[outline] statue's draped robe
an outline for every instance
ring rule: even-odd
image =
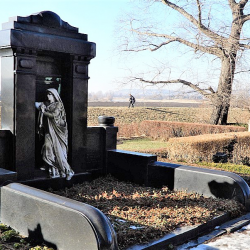
[[[47,106],[43,115],[46,120],[47,118],[47,127],[45,131],[45,139],[44,144],[42,148],[42,158],[48,165],[52,167],[52,173],[51,174],[55,176],[59,174],[60,176],[65,177],[72,176],[74,173],[67,161],[68,141],[68,132],[66,119],[66,115],[63,104],[60,97],[58,93],[55,89],[48,89],[48,91],[52,93],[57,101],[52,103]]]

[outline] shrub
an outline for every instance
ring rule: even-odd
[[[139,131],[139,124],[137,123],[132,123],[128,124],[119,124],[115,125],[118,126],[118,138],[129,138],[134,137],[141,136],[141,135]]]
[[[236,164],[241,164],[245,162],[250,156],[250,132],[233,132],[231,133],[201,135],[190,137],[174,138],[170,138],[167,143],[168,153],[168,158],[176,160],[184,160],[190,162],[197,162],[202,161],[211,162],[213,161],[213,157],[216,153],[221,152],[226,153],[229,161]]]
[[[173,122],[165,121],[144,121],[140,123],[138,134],[144,135],[151,138],[155,140],[160,139],[166,141],[170,138],[177,137],[184,137],[200,135],[205,134],[213,134],[229,132],[241,132],[246,131],[246,127],[232,126],[214,125],[198,123]]]

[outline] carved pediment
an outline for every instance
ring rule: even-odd
[[[17,16],[15,21],[18,23],[33,24],[41,26],[42,25],[51,28],[60,28],[65,29],[69,31],[76,32],[78,32],[78,28],[74,27],[70,25],[66,22],[61,19],[60,16],[55,13],[51,11],[41,11],[43,12],[36,13],[26,17]]]

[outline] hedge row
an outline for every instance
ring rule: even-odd
[[[205,134],[214,134],[230,132],[241,132],[246,131],[246,127],[232,126],[215,125],[196,123],[173,122],[165,121],[144,121],[140,123],[138,131],[139,134],[157,140],[162,139],[160,140],[168,141],[169,138],[178,137],[184,137],[200,135]]]
[[[250,161],[250,132],[240,132],[236,133],[235,132],[231,133],[205,135],[201,135],[190,137],[174,138],[170,138],[166,145],[167,155],[168,158],[174,160],[178,160],[190,162],[198,162],[200,161],[213,162],[215,156],[217,152],[224,153],[226,156],[228,161],[237,164],[245,164],[249,165]]]
[[[118,127],[118,138],[129,138],[142,136],[141,132],[140,131],[140,123],[131,123],[129,124],[116,124],[114,125]]]

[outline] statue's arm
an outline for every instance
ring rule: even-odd
[[[46,116],[50,118],[54,118],[54,115],[46,111],[42,111],[42,113]]]

